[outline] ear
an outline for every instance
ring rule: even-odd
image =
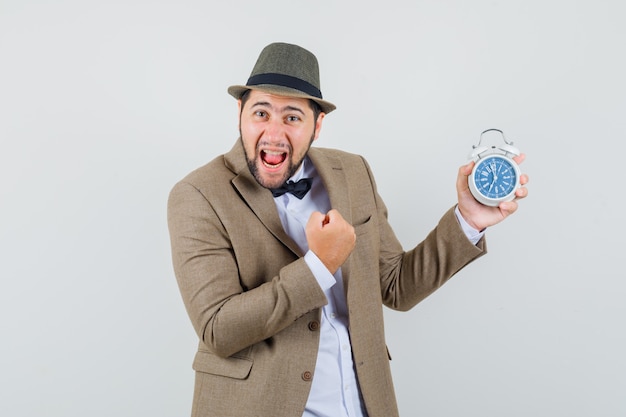
[[[317,140],[318,137],[322,127],[322,123],[324,118],[326,114],[324,112],[320,112],[315,123],[315,130],[314,139],[312,140]]]
[[[240,98],[238,101],[237,99],[237,106],[238,110],[237,113],[237,121],[238,126],[239,130],[241,126],[241,121],[242,101]]]

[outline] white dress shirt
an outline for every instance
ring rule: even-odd
[[[301,167],[291,180],[296,181],[302,178],[312,178],[312,188],[301,201],[290,193],[274,198],[284,230],[298,245],[304,254],[304,258],[327,298],[328,304],[322,308],[321,317],[319,350],[311,389],[303,417],[366,417],[367,413],[362,400],[353,363],[351,344],[348,329],[348,313],[344,292],[341,268],[333,275],[326,268],[316,255],[308,247],[305,232],[305,227],[311,214],[316,211],[326,214],[331,208],[328,194],[315,168],[307,157]],[[467,237],[475,244],[485,232],[477,232],[467,224],[456,209],[456,215]]]

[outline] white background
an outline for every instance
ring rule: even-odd
[[[190,171],[231,148],[237,136],[236,103],[226,92],[227,86],[245,82],[261,49],[273,40],[297,43],[313,51],[320,61],[324,96],[339,108],[326,118],[318,146],[336,147],[366,155],[373,168],[399,238],[407,248],[419,242],[455,200],[455,174],[483,129],[500,128],[528,155],[523,170],[531,176],[530,194],[514,217],[488,231],[489,255],[471,265],[408,314],[386,311],[388,340],[401,416],[581,416],[626,416],[626,285],[624,281],[624,144],[626,129],[626,8],[620,0],[426,1],[345,2],[160,0],[60,1],[0,0],[0,416],[141,416],[189,416],[193,384],[191,364],[197,341],[180,299],[171,267],[165,205],[171,186]],[[408,179],[408,193],[402,194],[397,179]]]

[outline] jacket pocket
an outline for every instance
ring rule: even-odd
[[[249,376],[253,363],[252,359],[243,357],[238,357],[234,356],[227,358],[221,358],[209,352],[200,350],[196,353],[192,368],[196,371],[215,375],[228,377],[236,379],[245,379]]]
[[[358,236],[359,235],[366,234],[369,229],[372,222],[371,221],[371,215],[364,219],[353,223],[353,226],[355,230],[355,234]]]

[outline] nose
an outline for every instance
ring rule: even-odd
[[[273,118],[268,120],[265,128],[264,135],[267,141],[273,143],[277,143],[282,142],[285,137],[285,132],[283,122],[278,118]]]

